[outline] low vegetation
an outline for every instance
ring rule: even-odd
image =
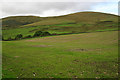
[[[79,34],[64,35],[58,36],[43,37],[39,38],[38,37],[34,38],[26,39],[15,41],[3,41],[3,47],[2,45],[3,51],[3,58],[3,64],[2,62],[3,70],[3,78],[98,78],[117,78],[118,76],[118,32],[116,31],[108,31],[106,32],[87,33]]]
[[[38,37],[48,36],[52,35],[48,32],[36,31],[33,36],[29,35],[28,35],[24,37],[22,36],[24,35],[20,34],[16,35],[14,39],[10,37],[8,39],[4,39],[4,37],[2,37],[2,40],[5,41],[17,40],[29,38]],[[53,33],[53,35],[54,35],[54,34]]]

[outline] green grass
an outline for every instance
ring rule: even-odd
[[[109,29],[99,30],[95,30],[98,31],[111,31],[118,30],[118,28],[113,28],[115,29]]]
[[[115,78],[119,75],[117,75],[118,69],[118,31],[109,31],[105,32],[98,32],[90,33],[76,34],[66,35],[43,37],[28,39],[16,41],[3,41],[3,46],[2,44],[3,50],[3,78],[17,78],[15,77],[24,78],[52,78],[50,77],[59,78],[76,78],[74,77],[83,78],[98,78],[96,77],[105,78]],[[36,73],[35,77],[32,73]]]
[[[38,27],[33,27],[23,28],[19,28],[6,30],[3,30],[2,34],[4,38],[4,39],[8,39],[9,37],[14,38],[15,38],[16,35],[21,34],[22,34],[24,38],[25,36],[29,35],[33,36],[35,32],[36,31],[40,30],[43,31],[47,31],[42,29],[47,28],[47,26],[36,26]],[[59,31],[48,29],[50,30],[46,30],[50,33],[53,34],[54,33],[59,34],[66,33],[70,33],[70,31]]]
[[[100,25],[96,26],[96,24],[87,24],[83,23],[75,24],[70,24],[66,23],[68,24],[64,23],[66,24],[61,24],[47,25],[38,26],[34,27],[36,26],[32,27],[28,27],[18,28],[12,29],[2,30],[2,34],[4,38],[4,39],[8,39],[9,37],[14,38],[15,38],[16,35],[20,34],[24,35],[22,36],[24,37],[28,35],[33,35],[36,31],[40,30],[41,31],[47,31],[51,33],[51,34],[56,33],[56,34],[69,33],[73,33],[88,32],[103,31],[105,31],[118,30],[118,26],[117,25],[115,26],[115,24],[118,24],[116,23],[115,23],[114,22],[114,26],[109,27],[108,25],[103,25],[105,26],[101,25],[103,26]]]

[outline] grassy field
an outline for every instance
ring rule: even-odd
[[[29,39],[20,40],[16,41],[3,41],[3,46],[2,44],[3,52],[3,61],[3,78],[114,78],[118,76],[118,31],[107,31],[105,32],[101,32],[85,33],[79,34],[63,35],[57,36],[41,37]]]

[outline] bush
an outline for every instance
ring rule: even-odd
[[[6,40],[11,41],[13,39],[10,37]]]
[[[52,33],[54,34],[50,34],[53,35],[59,35],[56,33]]]
[[[32,36],[30,35],[26,36],[23,38],[32,38]]]
[[[44,32],[40,35],[43,36],[47,36],[52,35],[48,32]]]
[[[17,40],[18,39],[22,39],[23,37],[23,35],[22,34],[18,34],[15,38]]]
[[[42,32],[43,31],[36,31],[34,35],[32,36],[34,37],[41,36]]]
[[[4,41],[4,37],[2,35],[2,41]]]

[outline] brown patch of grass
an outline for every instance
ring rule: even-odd
[[[32,47],[49,47],[53,45],[51,45],[32,45]]]
[[[79,52],[88,51],[99,51],[103,50],[99,48],[93,49],[88,49],[80,48],[77,48],[69,50],[72,51],[81,51]]]

